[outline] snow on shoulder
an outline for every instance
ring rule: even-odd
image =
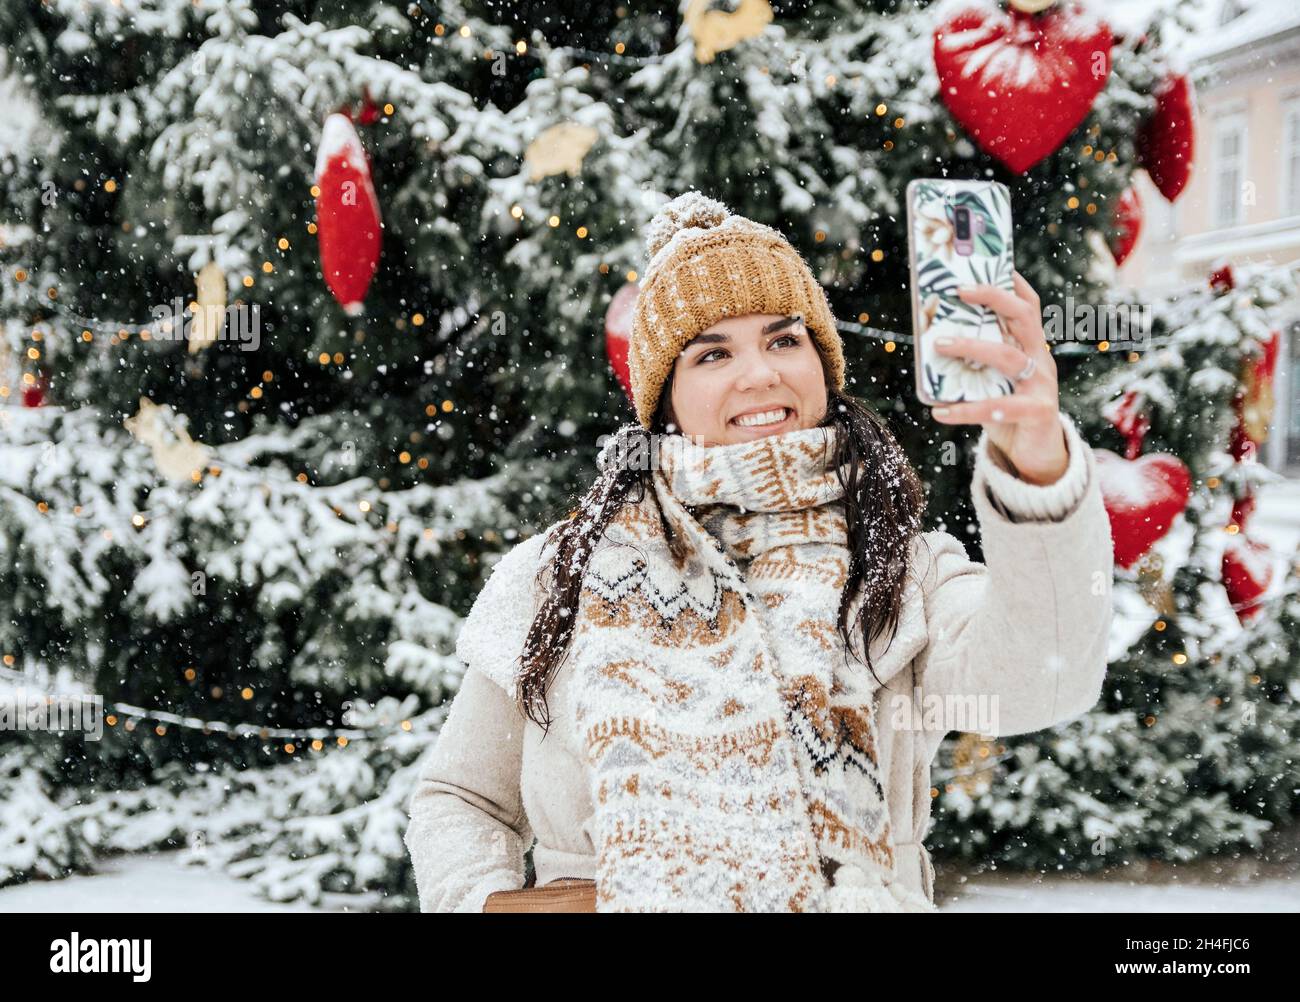
[[[538,602],[535,579],[547,533],[541,532],[515,545],[501,557],[475,601],[461,629],[456,646],[456,654],[466,665],[485,674],[504,689],[513,698],[516,694],[516,676],[519,660]]]

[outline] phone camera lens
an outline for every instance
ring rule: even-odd
[[[968,208],[964,207],[959,207],[954,210],[954,216],[955,232],[957,239],[964,241],[969,239],[971,231],[970,220],[970,212]]]

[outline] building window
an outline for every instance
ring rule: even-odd
[[[1218,120],[1215,127],[1213,145],[1213,171],[1214,193],[1212,202],[1215,226],[1226,227],[1242,224],[1244,218],[1245,148],[1245,118],[1240,114]]]
[[[1288,330],[1289,356],[1286,360],[1288,373],[1287,398],[1284,403],[1286,419],[1286,440],[1283,460],[1289,472],[1300,471],[1300,323],[1293,323]]]
[[[1282,204],[1284,215],[1300,215],[1300,99],[1293,99],[1284,106],[1283,119],[1283,156],[1282,173],[1283,181]]]

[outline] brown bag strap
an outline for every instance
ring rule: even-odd
[[[483,907],[483,912],[595,912],[596,886],[594,879],[563,877],[551,881],[546,884],[507,891],[495,891],[488,895]]]

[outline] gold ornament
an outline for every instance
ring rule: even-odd
[[[195,479],[194,474],[200,471],[208,462],[210,451],[206,445],[194,442],[184,428],[180,426],[169,405],[158,406],[146,397],[140,397],[140,410],[135,415],[124,419],[123,424],[135,438],[150,447],[157,467],[166,478],[174,482],[190,482]]]
[[[1138,589],[1144,600],[1162,617],[1170,617],[1176,612],[1170,582],[1165,578],[1162,558],[1157,554],[1149,552],[1138,565]]]
[[[718,52],[728,50],[745,40],[759,36],[774,17],[769,0],[742,0],[734,11],[708,10],[709,0],[692,0],[684,16],[684,20],[695,43],[695,55],[698,63],[711,63]]]
[[[192,318],[188,353],[197,354],[215,340],[219,339],[223,333],[227,300],[227,289],[225,273],[215,262],[209,262],[196,275],[197,296]]]
[[[1029,14],[1036,14],[1041,12],[1054,4],[1056,0],[1009,0],[1010,6],[1021,12]]]
[[[994,763],[989,760],[992,749],[992,743],[979,737],[976,733],[964,732],[960,736],[953,750],[952,761],[955,782],[959,784],[967,795],[975,796],[987,791],[991,786],[994,773]]]
[[[1243,379],[1243,399],[1241,409],[1242,424],[1247,434],[1257,446],[1267,442],[1275,404],[1272,378],[1259,376],[1255,364],[1246,363]]]
[[[565,172],[572,176],[576,176],[587,153],[600,135],[596,129],[567,121],[545,130],[530,143],[525,152],[525,163],[530,167],[530,180],[537,181],[545,177]]]

